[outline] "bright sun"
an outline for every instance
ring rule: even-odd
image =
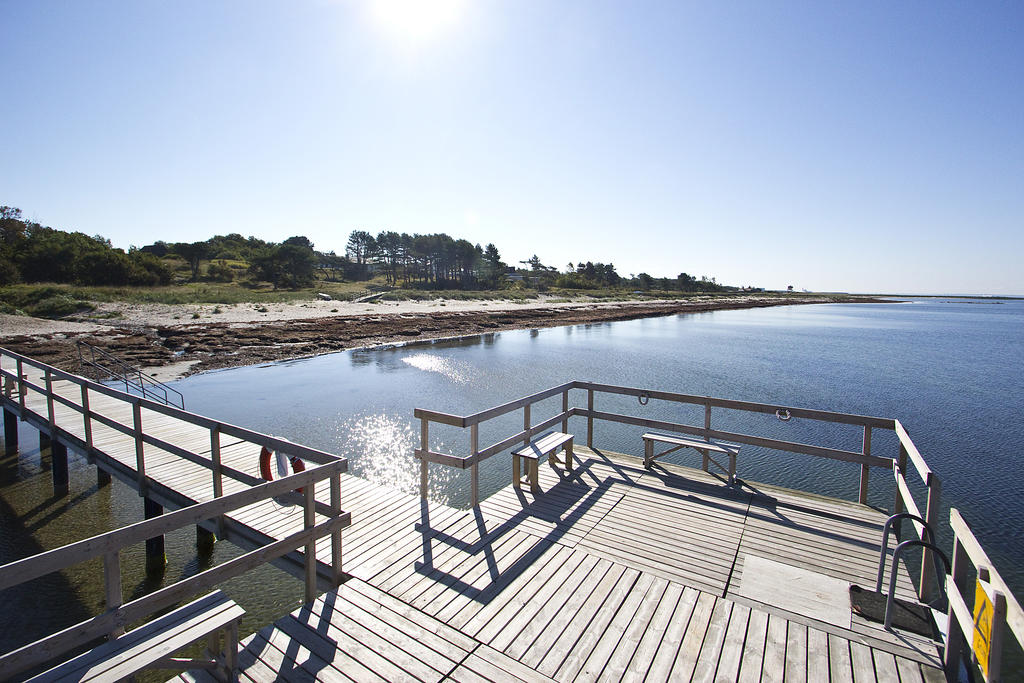
[[[465,8],[465,0],[370,0],[370,15],[375,24],[395,38],[415,42],[423,42],[437,38],[457,24]]]

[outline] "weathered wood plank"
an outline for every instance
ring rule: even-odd
[[[748,624],[738,680],[742,683],[748,683],[761,680],[761,674],[764,662],[768,623],[768,614],[760,610],[752,610]]]

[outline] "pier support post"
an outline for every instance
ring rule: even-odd
[[[210,531],[199,525],[196,525],[196,546],[200,555],[207,556],[212,554],[217,537],[215,533]]]
[[[112,480],[111,474],[107,471],[98,466],[96,467],[97,474],[97,485],[101,488],[110,484]]]
[[[51,443],[51,439],[50,434],[44,431],[39,431],[39,445],[40,451],[46,450],[50,447]]]
[[[52,475],[54,495],[58,497],[62,497],[68,495],[69,491],[69,482],[68,453],[66,445],[55,439],[51,445]]]
[[[165,540],[163,535],[146,540],[146,569],[147,573],[160,573],[164,571],[166,565]],[[161,505],[148,498],[144,498],[144,516],[146,520],[151,519],[163,514],[163,509]]]
[[[4,422],[4,432],[5,454],[10,454],[16,451],[18,447],[18,430],[17,417],[14,412],[5,409],[3,410]]]

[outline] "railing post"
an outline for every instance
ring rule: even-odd
[[[1005,594],[1001,591],[995,590],[992,597],[993,614],[989,645],[990,649],[987,668],[988,680],[995,681],[1001,681],[1001,662],[1006,623],[1007,603]]]
[[[588,389],[588,407],[587,430],[587,448],[593,448],[593,425],[594,423],[592,414],[594,410],[594,393],[593,389]]]
[[[93,440],[90,405],[89,401],[88,386],[85,384],[81,384],[81,399],[83,419],[83,426],[86,444],[87,448],[91,449],[93,446]]]
[[[212,472],[212,484],[214,499],[223,496],[223,470],[221,456],[220,425],[216,424],[210,429]],[[224,515],[219,515],[217,519],[217,537],[223,539],[225,536],[225,530]]]
[[[19,417],[24,418],[26,406],[26,386],[23,369],[23,361],[19,358],[16,362],[16,371],[19,390],[19,401],[20,413]]]
[[[925,546],[922,552],[920,582],[918,588],[918,595],[923,602],[930,602],[935,596],[935,561],[934,552]],[[925,517],[927,524],[933,529],[937,528],[941,487],[940,481],[934,473],[930,472],[926,483],[928,490]]]
[[[859,492],[859,502],[862,504],[867,504],[868,498],[868,490],[870,470],[870,465],[866,462],[861,465],[860,485]],[[862,452],[865,457],[871,456],[871,440],[872,432],[870,426],[865,425],[863,432],[863,443]]]
[[[948,632],[944,650],[944,670],[948,673],[953,673],[955,678],[959,668],[965,643],[965,636],[960,627],[960,623],[954,611],[953,600],[950,597],[947,615]],[[951,596],[954,592],[961,597],[966,589],[968,564],[969,560],[966,550],[958,537],[954,535],[951,571],[950,577],[947,583],[947,593]]]
[[[332,563],[332,583],[335,588],[340,585],[342,572],[342,533],[340,529],[336,529],[331,532]],[[335,472],[330,478],[330,506],[333,517],[337,518],[342,513],[341,502],[341,492],[340,473]]]
[[[471,427],[471,453],[474,460],[471,466],[471,506],[476,507],[479,503],[479,464],[476,459],[479,451],[479,424],[473,424]]]
[[[897,462],[899,469],[899,471],[905,475],[908,457],[908,453],[904,444],[900,441],[898,458]],[[900,490],[897,486],[893,510],[893,514],[898,514],[904,512],[904,506]]]
[[[141,405],[139,399],[132,400],[133,412],[133,423],[136,455],[137,475],[137,482],[140,495],[145,495],[145,478],[144,445],[142,428]]]
[[[429,463],[426,454],[429,450],[429,421],[424,416],[421,420],[421,451],[425,454],[421,457],[420,470],[420,495],[422,500],[426,501],[428,497],[429,475]]]
[[[704,424],[705,432],[704,436],[708,440],[711,427],[711,411],[712,409],[709,397],[705,399],[705,417]],[[710,459],[709,452],[706,450],[701,451],[702,457],[702,470],[705,472],[709,472]]]
[[[568,412],[569,406],[569,391],[567,390],[562,393],[562,413],[564,414]],[[561,431],[564,433],[568,433],[568,417],[565,417],[562,421]]]
[[[316,539],[312,538],[305,544],[305,599],[308,604],[316,599],[316,578],[317,574],[316,545]],[[304,517],[304,527],[307,531],[315,526],[315,482],[311,481],[304,489],[305,500]]]
[[[531,426],[531,404],[524,405],[524,426],[523,428],[526,433],[524,437],[524,445],[527,446],[530,444],[530,433],[529,433]]]
[[[220,425],[215,425],[210,430],[211,450],[213,495],[216,498],[223,496],[223,487],[221,453],[220,434]]]
[[[109,612],[118,608],[123,604],[122,583],[120,570],[119,551],[115,550],[104,555],[103,560],[106,610]],[[124,634],[124,627],[117,627],[108,634],[108,639],[112,640]]]
[[[45,371],[45,380],[46,394],[49,428],[49,437],[52,439],[55,435],[56,426],[55,423],[55,415],[52,386],[52,377],[51,372],[48,367]]]

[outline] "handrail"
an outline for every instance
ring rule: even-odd
[[[344,470],[344,461],[338,461],[220,498],[186,507],[140,522],[0,566],[0,587],[12,587],[102,556],[107,608],[103,613],[25,646],[0,656],[0,670],[7,676],[14,675],[62,656],[70,650],[103,636],[115,637],[123,633],[126,626],[192,597],[228,579],[280,557],[305,545],[307,574],[315,583],[315,540],[338,533],[351,523],[351,513],[338,510],[325,521],[316,524],[313,509],[316,482],[328,479],[335,480]],[[124,548],[185,526],[216,518],[231,511],[289,492],[299,486],[304,487],[305,503],[305,523],[300,531],[127,603],[122,603],[120,553]],[[341,566],[332,564],[332,586],[340,585]],[[307,600],[314,599],[316,586],[307,582]]]
[[[900,557],[908,547],[917,546],[923,546],[931,550],[937,558],[941,559],[947,571],[951,571],[951,565],[948,558],[935,543],[916,539],[900,542],[894,550],[890,574],[889,591],[887,597],[884,619],[884,627],[889,631],[892,627],[892,613],[895,602],[895,593],[899,562]],[[945,583],[940,582],[940,588],[945,595],[946,593]]]
[[[871,430],[875,428],[894,430],[898,423],[893,419],[727,399],[629,387],[574,380],[488,409],[464,416],[419,408],[414,409],[414,416],[421,421],[421,444],[414,452],[421,462],[421,497],[426,498],[429,492],[429,462],[471,470],[473,482],[478,479],[477,468],[480,462],[521,442],[528,442],[533,435],[560,422],[566,432],[570,417],[585,417],[587,421],[587,445],[592,447],[594,420],[600,420],[676,432],[861,464],[860,502],[867,503],[869,471],[871,467],[892,468],[893,459],[871,455]],[[862,427],[864,433],[861,451],[845,450],[711,429],[711,415],[713,408],[779,415],[785,412],[787,421],[793,417]],[[524,429],[491,446],[481,449],[475,437],[468,456],[438,453],[429,449],[429,423],[435,423],[476,430],[482,423],[518,410],[524,411]],[[651,399],[704,406],[705,411],[704,427],[594,410],[596,394],[612,394],[636,396],[644,406]],[[531,424],[529,413],[531,405],[561,394],[563,398],[561,412],[540,424]],[[574,390],[587,391],[587,407],[569,406],[569,393]],[[470,504],[475,505],[479,502],[474,484]]]
[[[79,356],[80,369],[84,366],[99,370],[117,380],[125,383],[126,393],[130,393],[129,389],[134,388],[141,392],[144,397],[151,397],[166,404],[184,409],[184,398],[181,393],[157,379],[100,348],[82,340],[75,340]],[[116,369],[104,365],[96,360],[97,356],[103,360],[114,365]],[[91,358],[86,358],[83,352],[83,347],[88,350]],[[172,397],[176,397],[178,401],[172,401]],[[155,392],[160,390],[160,396]]]
[[[1024,647],[1024,610],[1011,591],[978,541],[973,531],[955,507],[950,512],[950,525],[954,534],[951,572],[946,578],[946,592],[949,599],[948,618],[949,629],[944,655],[945,671],[958,671],[965,648],[980,664],[980,657],[985,656],[987,666],[981,667],[986,681],[999,680],[1001,664],[1004,632],[1007,626],[1020,647]],[[969,589],[968,578],[971,566],[976,569],[978,581],[975,585],[975,596],[982,590],[992,599],[992,614],[988,615],[989,632],[987,656],[975,650],[979,614],[971,612],[963,592]]]
[[[315,599],[317,584],[316,540],[331,536],[331,584],[341,583],[341,530],[351,522],[351,514],[342,510],[340,475],[347,471],[347,460],[316,449],[188,412],[179,408],[104,385],[0,348],[0,404],[6,410],[13,410],[68,445],[76,445],[89,453],[99,453],[92,444],[92,428],[96,422],[135,439],[138,492],[145,495],[149,482],[145,472],[146,446],[153,446],[211,469],[215,498],[0,567],[0,587],[11,587],[80,562],[103,557],[108,611],[96,617],[0,657],[0,670],[7,676],[23,671],[102,635],[118,635],[125,626],[254,567],[277,559],[305,545],[306,601]],[[122,605],[119,552],[124,547],[190,524],[216,519],[218,529],[223,528],[223,516],[233,510],[273,497],[282,502],[301,502],[304,520],[302,530],[134,601]],[[318,465],[305,471],[268,483],[221,463],[221,440],[222,434],[294,455]],[[167,415],[210,431],[209,452],[203,456],[146,433],[142,419],[151,412]],[[132,408],[129,425],[94,410],[88,400],[93,392],[118,399]],[[252,486],[237,493],[224,495],[223,477],[227,475]],[[30,390],[46,398],[45,415],[33,411],[25,402]],[[73,432],[57,405],[74,410],[83,420],[80,428]],[[316,500],[315,484],[329,478],[330,504]],[[68,382],[78,387],[78,392],[65,390],[58,392],[54,382]],[[29,378],[28,368],[43,372],[42,384]],[[318,513],[328,521],[317,523]]]
[[[936,528],[941,488],[941,481],[928,467],[903,425],[895,419],[686,394],[574,380],[488,409],[464,416],[416,408],[413,415],[421,421],[421,444],[414,452],[420,460],[420,492],[423,499],[429,496],[429,462],[471,471],[471,505],[478,505],[478,467],[480,462],[521,443],[527,443],[536,434],[560,422],[566,432],[570,418],[586,418],[586,445],[593,448],[595,420],[673,432],[859,464],[861,470],[857,500],[864,505],[868,501],[870,469],[882,467],[893,471],[897,491],[894,512],[898,514],[906,510],[913,516],[917,540],[925,541],[928,526]],[[775,416],[787,424],[793,417],[862,428],[861,450],[847,450],[720,430],[712,427],[712,409],[734,410]],[[635,396],[643,407],[652,399],[702,406],[704,410],[703,425],[693,425],[596,410],[596,398],[603,394]],[[429,449],[430,422],[471,429],[470,453],[466,455],[439,453]],[[524,417],[523,429],[488,447],[480,448],[478,436],[479,424],[521,409]],[[934,549],[921,542],[922,547],[921,570],[915,585],[920,599],[930,603],[936,582]],[[895,431],[900,445],[897,458],[872,454],[872,436],[874,428]],[[924,514],[919,510],[904,476],[909,459],[927,487],[928,499]],[[530,413],[532,404],[562,394],[562,410],[541,423],[533,424]],[[569,396],[572,391],[586,391],[586,406],[570,406]]]
[[[134,406],[180,419],[189,423],[265,446],[272,450],[284,450],[303,459],[323,464],[337,460],[337,456],[321,450],[294,443],[282,438],[269,435],[193,413],[183,409],[131,394],[45,364],[0,347],[0,357],[7,356],[19,362],[47,373],[51,380],[65,380],[81,386],[88,392],[95,392],[129,402]],[[9,378],[17,384],[23,398],[25,389],[32,389],[63,405],[91,418],[97,418],[97,414],[66,398],[13,372],[0,367],[0,377]]]
[[[927,528],[935,529],[939,521],[941,481],[929,467],[899,420],[894,420],[894,428],[899,444],[899,452],[892,464],[894,480],[896,485],[896,494],[893,510],[896,515],[906,510],[919,519],[912,519],[916,539],[924,542]],[[932,588],[936,585],[935,560],[932,548],[926,544],[922,544],[921,567],[918,579],[917,592],[920,599],[925,602],[930,602],[935,596]],[[909,463],[913,465],[927,491],[925,509],[923,513],[916,502],[905,475]]]

